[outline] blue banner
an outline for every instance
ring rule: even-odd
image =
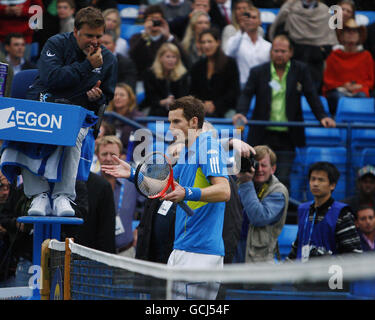
[[[54,145],[73,146],[75,145],[78,133],[84,122],[88,111],[80,106],[18,99],[0,97],[0,140],[19,141]]]

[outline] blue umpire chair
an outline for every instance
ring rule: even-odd
[[[1,126],[0,137],[2,140],[61,145],[74,145],[78,133],[86,117],[90,112],[78,106],[70,105],[68,110],[65,105],[46,102],[29,101],[26,104],[24,100],[28,89],[38,75],[38,69],[27,70],[21,71],[14,76],[11,88],[11,98],[0,97]],[[75,225],[83,223],[83,219],[72,217],[63,217],[47,216],[43,217],[23,216],[16,220],[21,223],[29,223],[34,225],[33,230],[33,265],[41,265],[41,246],[44,240],[50,238],[60,240],[61,230],[61,224],[68,224]],[[47,122],[47,116],[56,120],[53,124],[63,130],[55,132],[52,130],[39,130],[35,128],[37,122],[39,126],[44,126]],[[31,299],[40,299],[39,289],[35,288]],[[88,145],[81,147],[92,150],[94,140],[89,140]],[[39,113],[40,117],[36,120]],[[82,155],[80,165],[82,161]]]

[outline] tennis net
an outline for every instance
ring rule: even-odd
[[[375,299],[375,270],[373,266],[375,262],[375,254],[363,254],[316,258],[311,260],[307,263],[275,263],[239,264],[225,265],[222,270],[202,269],[192,269],[172,267],[162,264],[128,258],[91,249],[74,243],[71,239],[67,239],[67,244],[51,239],[48,246],[51,259],[46,271],[43,271],[44,277],[51,279],[49,290],[51,299],[62,297],[75,300],[101,299],[145,299],[160,300],[183,299],[204,299],[237,300],[268,299]],[[61,279],[58,287],[53,279]],[[61,258],[63,252],[65,258],[63,262]],[[63,287],[64,293],[60,293]]]

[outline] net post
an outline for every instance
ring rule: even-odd
[[[169,279],[167,279],[166,292],[166,300],[172,300],[172,287],[173,281]]]
[[[65,253],[64,272],[64,300],[71,300],[70,283],[70,269],[71,255],[71,251],[69,245],[70,240],[74,241],[74,239],[72,238],[66,238],[65,241]]]
[[[40,261],[41,269],[41,285],[40,292],[41,300],[49,300],[50,298],[50,272],[49,268],[50,256],[50,251],[49,247],[50,239],[46,239],[42,244],[41,249],[41,263]]]

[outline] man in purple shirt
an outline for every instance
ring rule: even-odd
[[[375,216],[374,207],[367,205],[362,205],[359,209],[355,215],[355,223],[359,236],[360,236],[361,244],[363,251],[375,251]]]

